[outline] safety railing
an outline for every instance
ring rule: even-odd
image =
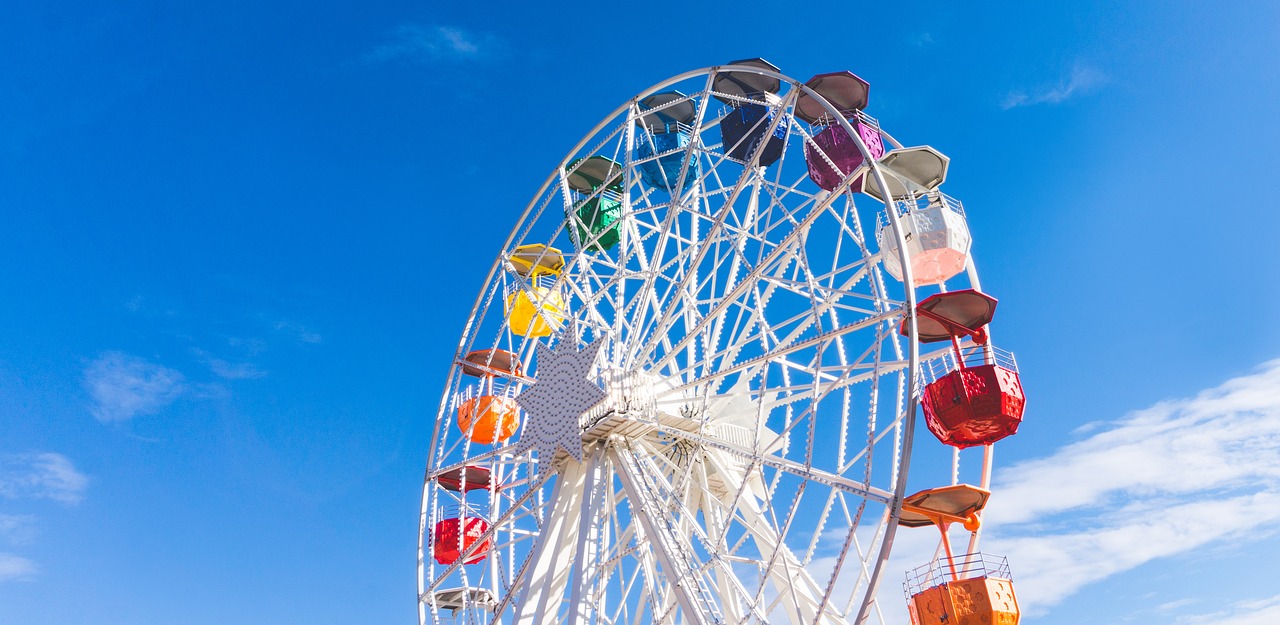
[[[678,133],[693,134],[694,130],[692,126],[679,121],[668,121],[660,123],[643,124],[646,130],[652,134],[656,135]]]
[[[1018,367],[1013,353],[990,345],[965,347],[961,348],[962,355],[960,360],[966,368],[989,364],[994,364],[1017,373]],[[953,350],[948,350],[938,357],[921,362],[921,370],[926,384],[931,383],[953,372],[960,367]]]
[[[536,296],[544,296],[552,292],[563,294],[564,285],[559,282],[560,275],[542,275],[538,276],[532,276],[522,279],[514,279],[505,284],[504,293],[508,297],[520,291],[527,291]]]
[[[903,587],[908,600],[923,591],[941,584],[957,580],[981,578],[996,578],[1012,581],[1006,556],[978,553],[956,555],[950,558],[943,556],[935,559],[931,562],[907,572]]]
[[[484,396],[492,397],[514,398],[521,393],[520,385],[490,378],[487,378],[463,387],[455,394],[455,402],[459,405],[469,400]]]
[[[440,519],[453,519],[470,518],[487,519],[487,506],[470,503],[465,504],[451,503],[440,506]]]
[[[717,117],[722,117],[744,104],[753,104],[774,107],[783,102],[780,95],[770,92],[760,92],[743,95],[725,93],[714,91],[710,93],[718,99],[726,103],[718,110]]]
[[[964,206],[960,201],[937,190],[907,199],[899,199],[894,202],[894,206],[899,216],[904,216],[913,211],[942,207],[950,210],[965,218]],[[877,216],[877,228],[882,229],[890,224],[885,211],[881,211]]]
[[[842,117],[851,123],[858,122],[870,127],[879,133],[881,129],[878,120],[861,110],[854,110],[850,111],[842,111]],[[838,124],[838,118],[834,117],[829,114],[825,114],[818,118],[810,125],[814,130],[813,134],[817,134],[818,131],[832,125]]]

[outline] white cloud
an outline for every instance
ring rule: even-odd
[[[0,496],[11,499],[49,499],[68,504],[80,502],[89,479],[78,471],[67,457],[50,451],[29,453],[0,455]]]
[[[241,349],[245,353],[250,356],[254,356],[263,352],[266,348],[266,342],[259,338],[230,337],[227,340],[227,344],[232,347]]]
[[[0,497],[7,499],[47,499],[66,504],[77,504],[82,499],[89,479],[77,470],[68,458],[60,454],[51,452],[32,452],[20,454],[0,454]],[[35,515],[0,513],[0,541],[14,545],[26,544],[36,535]],[[37,572],[37,566],[32,560],[9,553],[0,552],[0,582],[31,580]]]
[[[1246,546],[1274,537],[1280,530],[1280,359],[1192,397],[1162,402],[1112,421],[1098,421],[1075,430],[1082,440],[1062,446],[1045,456],[1005,466],[996,473],[992,497],[984,515],[984,553],[1007,555],[1024,615],[1044,614],[1089,584],[1108,579],[1154,560],[1204,552],[1213,547]],[[899,528],[880,588],[878,606],[886,623],[907,623],[902,573],[932,560],[938,548],[938,532],[931,528]],[[1185,625],[1270,625],[1280,622],[1280,595],[1263,601],[1245,602],[1208,615],[1184,616],[1189,607],[1212,602],[1213,597],[1186,597],[1156,606],[1161,621]],[[828,528],[820,540],[825,547],[807,568],[820,580],[830,573],[836,558],[826,553],[843,545],[844,532]],[[966,545],[968,534],[953,525],[950,538],[958,553]],[[853,587],[853,575],[841,575],[835,596],[846,597]]]
[[[10,554],[0,552],[0,581],[26,580],[31,578],[35,573],[37,569],[35,563],[31,560]]]
[[[322,342],[322,336],[299,323],[287,320],[276,321],[273,327],[276,331],[291,335],[299,341],[304,343],[315,344]]]
[[[106,352],[89,364],[84,373],[84,384],[92,399],[91,414],[101,422],[118,422],[128,420],[138,415],[154,414],[186,391],[184,376],[179,372],[121,352]]]
[[[24,544],[30,542],[36,533],[35,524],[36,516],[28,514],[10,514],[0,513],[0,540],[10,544]]]
[[[1187,616],[1179,618],[1175,621],[1178,625],[1199,625],[1212,623],[1214,625],[1273,625],[1280,622],[1280,594],[1266,599],[1237,603],[1228,610],[1208,614]]]
[[[1176,611],[1187,606],[1194,605],[1200,602],[1200,599],[1190,598],[1185,598],[1163,603],[1154,607],[1154,611],[1158,613],[1165,614]]]
[[[909,36],[907,42],[916,47],[923,48],[933,45],[934,40],[929,32],[923,32]]]
[[[207,365],[212,373],[225,380],[257,379],[267,376],[268,372],[249,362],[234,363],[223,359],[213,357],[202,349],[192,349],[193,354]]]
[[[389,40],[364,56],[369,61],[405,60],[431,64],[477,60],[494,54],[502,45],[494,35],[475,33],[453,26],[404,23],[397,27]]]
[[[1076,65],[1068,77],[1052,84],[1032,89],[1015,90],[1007,93],[1001,103],[1001,107],[1006,110],[1021,106],[1027,106],[1039,104],[1055,104],[1060,103],[1074,96],[1086,93],[1107,81],[1105,75],[1098,71],[1082,65]]]
[[[208,364],[212,372],[216,375],[224,379],[230,380],[245,379],[255,379],[265,377],[268,373],[251,363],[233,363],[220,359],[209,359]]]
[[[1134,568],[1152,560],[1184,554],[1215,542],[1257,540],[1280,526],[1280,364],[1279,360],[1265,364],[1256,373],[1236,378],[1192,398],[1162,402],[1089,433],[1086,439],[1061,447],[1048,456],[1011,465],[995,474],[992,500],[985,514],[988,530],[986,548],[1009,556],[1017,574],[1019,599],[1027,612],[1043,611],[1069,597],[1085,585]]]

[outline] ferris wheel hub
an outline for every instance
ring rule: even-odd
[[[613,437],[636,439],[652,436],[658,430],[689,432],[697,431],[697,421],[691,418],[695,411],[681,393],[674,401],[670,397],[675,384],[670,381],[643,370],[631,370],[616,367],[603,369],[600,376],[606,396],[602,402],[583,416],[583,445]]]

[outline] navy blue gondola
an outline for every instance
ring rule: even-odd
[[[742,162],[747,162],[755,151],[760,148],[758,166],[768,167],[780,158],[785,147],[785,142],[789,127],[785,118],[779,121],[774,128],[772,134],[768,132],[776,116],[776,110],[761,104],[751,103],[743,103],[733,109],[721,120],[720,127],[726,152],[729,157]]]
[[[732,108],[720,121],[723,150],[731,158],[746,164],[759,151],[757,165],[766,167],[779,160],[785,147],[789,124],[785,117],[778,119],[779,107],[759,103],[776,101],[776,95],[782,86],[779,79],[761,74],[737,71],[719,72],[712,82],[717,98]],[[777,67],[760,58],[735,61],[729,64],[756,67],[773,72],[781,72]]]

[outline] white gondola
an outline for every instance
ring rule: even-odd
[[[942,283],[962,272],[968,264],[971,239],[961,202],[934,190],[922,196],[895,202],[904,230],[904,237],[912,267],[913,287]],[[885,270],[900,281],[904,278],[896,239],[893,235],[886,215],[880,214],[878,238]]]

